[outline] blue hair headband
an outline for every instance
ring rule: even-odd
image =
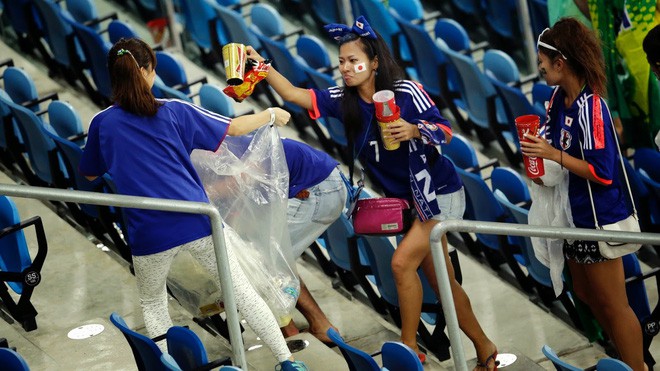
[[[378,38],[376,34],[367,21],[364,16],[359,16],[355,21],[354,25],[350,28],[348,25],[332,23],[324,26],[324,28],[333,39],[339,40],[346,35],[352,33],[356,34],[361,37],[366,37],[372,39]]]

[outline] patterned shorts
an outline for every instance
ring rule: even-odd
[[[564,257],[580,264],[590,264],[597,263],[609,260],[600,254],[598,243],[597,241],[587,241],[577,240],[570,244],[565,239],[563,247]]]

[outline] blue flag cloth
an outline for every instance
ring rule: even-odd
[[[427,160],[424,150],[424,145],[420,139],[413,139],[409,141],[409,166],[410,182],[414,205],[417,211],[419,219],[423,221],[430,219],[435,215],[439,215],[441,211],[438,204],[435,191],[436,189],[429,170],[429,166]]]

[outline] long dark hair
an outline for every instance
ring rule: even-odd
[[[578,77],[584,78],[587,84],[595,94],[606,97],[606,81],[605,64],[600,41],[594,32],[588,28],[576,19],[567,17],[559,20],[548,30],[539,37],[541,41],[557,48],[559,52],[540,46],[539,49],[553,61],[557,58],[562,58],[562,53],[566,58],[566,62]]]
[[[147,69],[156,67],[156,57],[151,47],[141,40],[136,38],[125,39],[121,38],[109,51],[107,59],[112,89],[113,101],[126,111],[142,116],[151,116],[155,115],[160,104],[155,98],[148,83],[144,78],[140,69],[141,67]]]
[[[642,45],[646,55],[649,62],[657,66],[660,65],[660,24],[651,29],[645,37]]]
[[[345,44],[351,42],[356,42],[365,53],[371,62],[378,56],[378,67],[375,79],[375,90],[394,90],[394,82],[403,78],[404,74],[402,70],[394,59],[388,47],[382,37],[377,33],[377,38],[373,39],[362,37],[353,33],[349,33],[338,42],[340,47]],[[360,98],[356,87],[344,86],[341,104],[343,115],[343,122],[348,141],[353,144],[363,125],[359,102]],[[350,154],[355,150],[349,146]]]

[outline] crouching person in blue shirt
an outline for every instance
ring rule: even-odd
[[[81,173],[92,179],[107,173],[112,177],[120,194],[202,202],[209,202],[201,181],[191,162],[190,155],[194,149],[215,151],[227,135],[244,135],[266,124],[285,125],[291,116],[279,108],[270,108],[262,112],[231,119],[200,108],[187,102],[155,99],[151,91],[155,76],[156,59],[153,50],[143,41],[136,39],[121,39],[110,49],[108,59],[114,104],[94,116],[90,125],[87,144],[80,164]],[[211,235],[210,219],[205,215],[136,209],[126,209],[128,242],[131,249],[139,295],[148,334],[152,338],[163,334],[173,325],[168,312],[166,280],[172,261],[179,251],[186,250],[209,272],[218,286],[220,285]],[[279,329],[276,318],[248,281],[230,245],[227,250],[237,307],[251,328],[269,347],[277,359],[282,371],[308,370],[302,362],[295,362]],[[165,350],[166,344],[158,344]]]

